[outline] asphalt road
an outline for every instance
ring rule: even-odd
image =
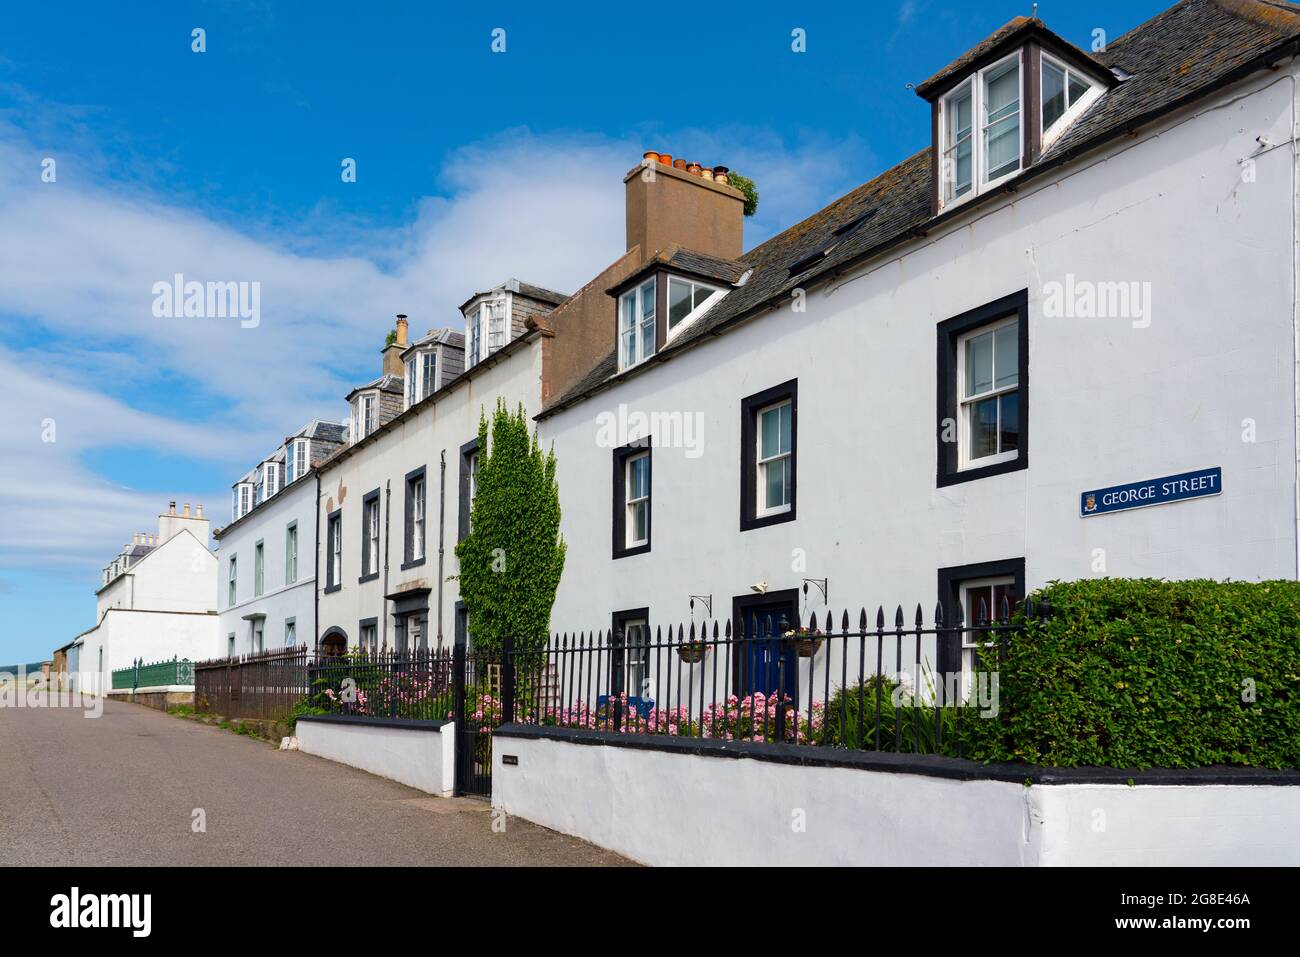
[[[508,819],[503,833],[494,833],[486,802],[437,798],[361,771],[298,752],[281,752],[267,743],[132,704],[107,701],[101,718],[88,719],[77,709],[0,709],[0,865],[614,865],[628,863],[617,855],[520,820]],[[204,811],[206,830],[197,834],[192,828],[196,808]]]

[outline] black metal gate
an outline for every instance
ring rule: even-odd
[[[499,669],[468,651],[464,643],[456,643],[453,654],[453,683],[455,734],[455,790],[457,795],[487,797],[491,796],[492,732],[500,722],[500,692],[493,680]]]

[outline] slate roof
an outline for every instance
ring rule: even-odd
[[[547,302],[553,306],[559,304],[568,298],[567,294],[557,292],[513,278],[509,278],[502,283],[487,290],[476,292],[466,299],[459,307],[462,312],[471,302],[478,297],[491,294],[499,290],[505,290],[517,293],[540,301]]]
[[[929,146],[745,254],[739,261],[752,270],[750,277],[651,358],[619,375],[613,349],[586,375],[539,414],[541,419],[623,378],[633,376],[763,311],[786,301],[794,287],[808,288],[919,236],[938,223],[976,208],[1011,189],[1103,142],[1126,133],[1246,75],[1285,52],[1300,49],[1300,6],[1278,0],[1184,0],[1114,41],[1094,59],[1107,67],[1119,67],[1133,75],[1104,94],[1036,163],[1003,186],[935,216],[932,206],[931,150]],[[1002,30],[1025,28],[1015,20]]]
[[[730,284],[734,284],[749,268],[748,264],[740,260],[725,259],[683,247],[678,244],[671,244],[664,249],[658,251],[649,260],[610,289],[609,292],[634,284],[647,273],[663,266],[668,266],[680,271],[702,278]]]
[[[459,349],[464,349],[464,333],[449,329],[435,329],[428,332],[422,337],[410,343],[402,353],[404,359],[410,351],[416,348],[433,344],[440,344]]]
[[[345,397],[348,402],[359,392],[376,388],[381,391],[400,395],[404,394],[404,377],[385,373],[375,380],[355,388]]]

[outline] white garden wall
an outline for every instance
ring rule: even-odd
[[[306,717],[298,720],[296,729],[300,750],[387,778],[434,795],[451,797],[454,786],[454,723],[357,720]]]
[[[877,866],[1197,865],[1300,864],[1300,786],[1034,784],[969,776],[980,773],[966,762],[845,754],[844,762],[859,760],[872,768],[791,763],[789,753],[775,761],[746,757],[712,742],[671,742],[664,748],[608,745],[573,738],[498,735],[494,745],[493,804],[511,814],[593,842],[650,865],[854,865]],[[928,773],[879,769],[892,764],[933,766]]]

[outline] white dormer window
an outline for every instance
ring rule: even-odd
[[[279,464],[275,462],[267,462],[264,468],[264,477],[263,481],[265,498],[268,498],[274,495],[280,490],[279,481]]]
[[[437,356],[436,351],[431,350],[418,353],[406,361],[406,399],[408,408],[432,394],[437,388],[436,376],[437,364]]]
[[[667,280],[667,333],[670,338],[678,328],[692,321],[714,304],[725,293],[721,289],[692,280],[671,276]]]
[[[945,206],[992,188],[1020,171],[1023,164],[1022,103],[1023,99],[1022,52],[1017,52],[977,72],[940,101],[941,196]]]
[[[353,407],[352,428],[353,442],[358,441],[372,433],[376,426],[376,393],[363,393],[354,400]]]
[[[619,298],[619,321],[620,369],[626,369],[643,361],[655,353],[656,279],[652,277],[635,288],[625,293]]]
[[[249,512],[253,506],[253,483],[241,482],[235,487],[232,505],[232,513],[233,519],[238,519]]]
[[[488,355],[494,352],[506,345],[506,304],[504,298],[493,301],[490,305],[486,307],[488,327]]]
[[[1101,94],[1101,86],[1076,69],[1044,53],[1041,58],[1041,77],[1042,99],[1040,118],[1044,150]]]
[[[292,471],[290,481],[297,480],[305,475],[309,467],[309,439],[296,439],[293,443],[290,458]]]

